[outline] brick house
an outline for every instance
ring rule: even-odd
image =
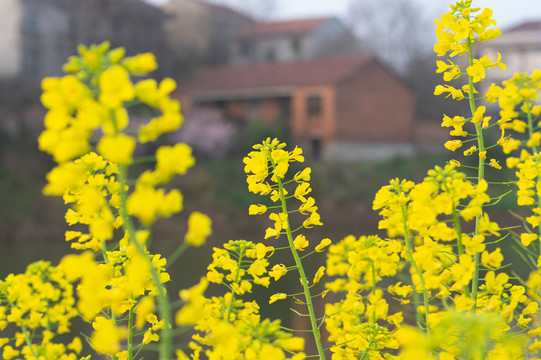
[[[270,123],[282,121],[288,126],[295,142],[314,153],[328,159],[381,159],[413,153],[414,130],[414,97],[409,87],[372,57],[359,55],[353,56],[328,58],[308,61],[273,63],[200,69],[195,75],[181,86],[181,97],[184,112],[188,117],[191,110],[204,107],[219,109],[226,118],[242,123],[259,120]]]

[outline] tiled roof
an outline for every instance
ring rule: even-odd
[[[509,49],[516,49],[520,47],[526,47],[530,49],[537,47],[541,44],[541,20],[535,20],[531,21],[525,21],[507,29],[502,30],[502,35],[492,41],[481,44],[481,48],[492,48],[497,51],[502,51],[504,48]]]
[[[315,29],[324,23],[332,19],[331,17],[323,17],[321,18],[313,18],[301,20],[295,20],[272,22],[258,22],[241,29],[237,34],[238,37],[254,37],[265,36],[302,34],[307,33]]]
[[[223,13],[225,13],[236,16],[241,17],[247,20],[254,22],[254,20],[249,16],[248,15],[224,5],[218,4],[209,3],[205,2],[200,2],[203,4],[208,7],[212,10]]]
[[[157,5],[153,4],[143,0],[123,0],[124,2],[128,4],[133,4],[148,7],[148,8],[153,7],[157,7]]]
[[[141,13],[145,13],[146,12],[148,16],[158,15],[165,16],[165,14],[162,9],[158,6],[142,0],[107,0],[110,6],[114,6],[115,11],[123,11],[127,10],[138,11]],[[86,1],[90,3],[96,2],[94,0]]]
[[[529,21],[521,23],[511,28],[506,30],[506,32],[525,31],[541,31],[541,20],[536,20],[538,21]]]
[[[268,63],[245,66],[231,66],[201,69],[195,73],[193,77],[180,86],[183,93],[199,94],[228,91],[255,90],[304,86],[313,86],[334,84],[363,68],[367,64],[373,61],[372,57],[364,55],[327,58],[324,59],[298,62]]]

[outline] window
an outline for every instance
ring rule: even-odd
[[[39,71],[40,61],[40,52],[37,46],[26,47],[24,55],[23,66],[25,74],[31,77],[40,77]]]
[[[308,117],[313,117],[321,115],[322,109],[322,105],[321,96],[317,94],[312,94],[307,97],[306,102],[307,107],[306,109]]]
[[[274,62],[276,60],[276,56],[274,51],[273,49],[269,49],[268,51],[267,49],[266,58],[267,62]]]
[[[292,36],[290,39],[292,49],[295,54],[299,54],[301,49],[301,42],[299,37],[297,36]]]
[[[319,160],[321,159],[322,145],[322,141],[320,137],[318,136],[314,136],[311,140],[311,145],[312,155],[315,160]]]
[[[245,57],[249,57],[252,51],[252,45],[250,40],[246,39],[239,41],[239,52],[240,56]]]
[[[29,6],[25,8],[24,16],[23,25],[26,31],[26,35],[36,37],[39,35],[40,29],[39,17],[36,9]]]

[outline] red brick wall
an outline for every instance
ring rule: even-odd
[[[408,142],[414,140],[414,97],[409,88],[379,64],[374,62],[344,81],[337,85],[337,100],[336,104],[337,118],[334,135],[334,139],[346,141],[381,142]]]
[[[292,97],[291,110],[291,123],[292,135],[296,141],[303,141],[318,137],[323,140],[328,140],[333,137],[336,114],[335,99],[336,95],[335,90],[332,86],[319,86],[315,87],[305,87],[296,89]],[[319,115],[315,116],[309,116],[307,112],[307,98],[312,95],[319,95],[321,99],[321,111]]]
[[[225,115],[228,117],[233,117],[231,118],[246,120],[247,112],[247,106],[245,102],[241,101],[231,101],[226,103],[225,110]]]
[[[263,121],[267,123],[271,123],[277,120],[277,118],[283,115],[279,100],[277,99],[263,99],[259,101],[258,108],[259,115]]]
[[[192,111],[194,106],[192,98],[189,95],[185,94],[175,94],[174,92],[173,96],[174,96],[180,101],[181,107],[181,111],[182,115],[186,116],[187,115]]]
[[[279,118],[287,116],[286,110],[283,106],[281,99],[277,98],[273,98],[253,100],[232,100],[224,101],[220,107],[218,107],[217,102],[207,102],[200,104],[194,103],[192,98],[187,95],[179,96],[181,102],[183,115],[189,115],[190,112],[196,108],[201,107],[219,108],[225,117],[243,121],[246,122],[257,120],[257,121],[261,120],[269,123],[273,123]]]

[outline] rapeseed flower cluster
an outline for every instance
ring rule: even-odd
[[[439,57],[448,54],[452,57],[470,54],[472,46],[498,37],[502,32],[497,28],[490,28],[497,23],[492,18],[492,10],[486,8],[479,14],[480,8],[471,8],[472,0],[464,0],[450,6],[451,10],[442,15],[440,19],[436,19],[436,29],[437,43],[433,49]],[[471,55],[467,66],[456,64],[451,60],[443,61],[437,61],[437,73],[444,73],[443,79],[448,82],[459,78],[463,75],[469,76],[474,84],[485,79],[487,69],[506,69],[505,64],[501,63],[501,56],[499,53],[496,59],[490,59],[486,56],[475,60]],[[447,93],[455,100],[461,100],[472,95],[467,85],[461,88],[456,88],[450,85],[438,85],[435,91],[436,95]]]
[[[6,359],[22,355],[26,358],[73,359],[82,349],[78,338],[66,348],[51,341],[55,335],[69,332],[70,319],[78,315],[91,325],[93,330],[87,341],[96,352],[118,359],[133,359],[148,343],[159,343],[161,358],[169,358],[172,353],[172,334],[171,305],[164,285],[171,280],[166,270],[167,260],[159,254],[149,253],[150,226],[159,218],[170,216],[182,210],[182,194],[177,189],[167,190],[165,186],[175,174],[184,174],[195,163],[190,148],[184,144],[160,146],[153,158],[156,163],[154,169],[146,169],[133,181],[128,179],[129,166],[137,160],[135,149],[137,144],[155,140],[161,134],[176,130],[182,123],[179,102],[168,97],[177,85],[171,78],[158,83],[150,78],[133,83],[132,76],[144,76],[157,68],[154,56],[148,53],[126,58],[123,49],[109,50],[109,44],[79,48],[79,56],[71,57],[64,69],[71,74],[58,78],[48,78],[43,81],[42,103],[48,110],[45,119],[45,129],[39,137],[40,149],[51,154],[58,164],[47,176],[48,183],[44,189],[44,194],[64,197],[65,204],[72,205],[66,212],[66,223],[76,228],[65,233],[73,248],[86,252],[65,256],[56,268],[44,263],[33,264],[25,275],[10,276],[2,283],[6,301],[3,318],[21,328],[14,345],[4,342]],[[190,216],[184,244],[175,252],[174,261],[187,246],[202,246],[211,232],[209,216],[196,212]],[[129,107],[135,104],[149,107],[156,115],[146,124],[134,130],[129,120]]]
[[[386,230],[389,237],[384,240],[376,236],[356,238],[350,236],[330,248],[327,263],[328,275],[345,276],[325,285],[334,292],[346,292],[342,301],[328,306],[326,324],[331,338],[337,345],[331,349],[339,359],[363,355],[375,359],[384,354],[393,354],[389,349],[396,349],[400,341],[400,330],[405,317],[402,311],[389,314],[389,297],[393,299],[392,304],[415,305],[413,311],[406,312],[406,320],[414,316],[420,328],[430,332],[437,319],[447,316],[449,303],[461,311],[480,310],[486,302],[479,300],[478,306],[472,296],[476,255],[482,254],[482,264],[490,269],[499,268],[503,259],[498,249],[493,252],[486,251],[485,238],[500,235],[500,227],[489,219],[486,213],[482,218],[477,233],[470,234],[462,230],[466,224],[482,213],[482,206],[491,200],[486,193],[487,183],[483,181],[477,187],[467,180],[465,174],[457,171],[454,165],[448,165],[444,168],[435,167],[421,183],[395,179],[376,194],[373,207],[383,216],[378,227]],[[386,336],[384,342],[368,341],[369,337],[359,329],[369,325],[385,328]],[[409,272],[410,280],[404,283],[398,275],[403,269]],[[379,285],[385,276],[391,284],[383,288]],[[501,299],[510,295],[499,293]],[[519,297],[515,305],[524,300]],[[500,307],[491,311],[504,310]]]
[[[37,358],[71,360],[79,359],[82,348],[82,338],[70,335],[72,320],[79,314],[75,308],[76,300],[73,287],[63,269],[52,266],[49,262],[39,261],[28,266],[25,273],[16,275],[10,274],[0,283],[0,331],[13,331],[14,337],[0,337],[0,344],[3,359],[21,358],[32,359]],[[69,339],[68,344],[58,338],[62,335],[70,334]]]
[[[522,231],[512,234],[520,246],[524,261],[531,271],[525,284],[526,289],[525,293],[521,293],[524,307],[517,320],[517,325],[526,330],[528,335],[532,340],[529,345],[529,351],[538,353],[541,348],[539,320],[540,293],[539,276],[541,265],[541,250],[540,237],[541,231],[539,224],[541,220],[540,165],[539,141],[541,137],[538,124],[541,108],[537,103],[541,86],[541,74],[540,70],[534,70],[532,74],[520,73],[514,74],[512,78],[502,83],[499,100],[501,120],[499,122],[502,133],[499,143],[503,148],[504,153],[521,152],[517,157],[509,156],[507,160],[507,166],[512,169],[516,169],[515,174],[517,179],[516,184],[518,188],[516,192],[517,205],[527,210],[526,214],[516,215],[524,224]],[[508,310],[508,316],[512,316],[512,312]]]
[[[308,217],[302,222],[302,227],[309,228],[322,225],[314,198],[309,195],[312,190],[309,184],[311,169],[307,168],[295,175],[292,180],[284,183],[284,178],[288,170],[290,162],[303,162],[302,149],[296,147],[291,153],[282,149],[287,145],[276,140],[269,138],[262,143],[254,146],[255,151],[250,152],[244,159],[246,173],[248,173],[247,179],[249,191],[261,195],[269,195],[273,203],[288,198],[296,198],[300,203],[296,211]],[[265,239],[272,237],[277,238],[288,231],[294,232],[300,229],[289,229],[288,212],[271,212],[269,217],[275,224],[266,230]],[[267,210],[267,206],[259,204],[250,206],[250,214],[264,214]],[[290,183],[296,184],[293,195],[289,195],[288,191],[282,186]],[[305,248],[307,245],[304,240],[299,239],[296,246]]]
[[[304,234],[299,234],[301,230],[323,225],[320,218],[314,198],[308,195],[313,191],[310,186],[311,168],[306,168],[298,172],[291,178],[286,177],[291,162],[303,162],[302,149],[297,147],[292,151],[283,150],[287,146],[278,140],[268,138],[261,143],[253,146],[254,151],[250,152],[243,160],[247,177],[248,188],[250,192],[262,195],[269,195],[271,201],[278,205],[267,206],[260,204],[254,204],[250,206],[249,213],[253,215],[263,214],[270,210],[269,219],[275,223],[265,231],[265,239],[272,238],[278,238],[284,234],[287,238],[287,246],[277,248],[290,250],[294,260],[294,265],[288,266],[281,264],[274,265],[268,274],[276,281],[293,269],[298,271],[303,291],[297,295],[304,295],[304,300],[297,299],[297,303],[307,306],[308,314],[302,314],[310,319],[311,329],[316,345],[319,358],[325,358],[318,322],[313,305],[311,287],[319,282],[324,274],[326,268],[322,265],[315,273],[312,279],[312,286],[304,268],[302,259],[314,252],[321,252],[331,243],[330,239],[323,239],[314,249],[311,253],[300,257],[299,252],[304,252],[311,244]],[[280,292],[271,296],[269,303],[273,303],[293,295]],[[292,218],[296,217],[301,225],[292,228]],[[293,200],[295,210],[288,210]]]
[[[193,325],[196,331],[189,346],[193,349],[191,359],[199,359],[203,352],[208,359],[266,359],[271,360],[292,359],[297,360],[304,359],[304,338],[294,337],[280,326],[280,320],[261,319],[258,302],[241,300],[242,296],[252,293],[253,284],[268,287],[270,282],[268,267],[268,259],[274,252],[274,248],[244,240],[228,241],[222,248],[214,248],[212,263],[208,267],[207,277],[191,289],[181,291],[180,296],[186,303],[176,315],[177,325]],[[224,296],[205,298],[204,292],[210,282],[224,285],[228,291]],[[189,359],[183,350],[177,352],[178,359]]]
[[[509,154],[515,150],[523,148],[530,154],[535,154],[538,150],[539,144],[541,140],[541,134],[535,121],[538,119],[541,112],[541,106],[536,104],[541,88],[541,71],[535,70],[531,75],[524,73],[515,73],[511,79],[502,82],[502,87],[494,86],[500,109],[500,119],[498,123],[501,130],[501,136],[498,143],[502,148],[505,154]],[[507,166],[514,167],[519,161],[518,157],[507,157]],[[527,140],[523,141],[515,136],[527,133]],[[525,154],[521,154],[521,158],[525,158]]]
[[[467,83],[458,88],[451,85],[437,85],[434,94],[439,95],[446,94],[456,100],[466,99],[470,102],[471,116],[444,116],[442,126],[452,128],[450,135],[465,138],[446,141],[445,148],[454,151],[463,146],[471,135],[463,128],[468,124],[472,124],[476,131],[475,137],[478,144],[470,147],[463,152],[466,157],[478,153],[480,163],[479,167],[483,169],[487,156],[485,146],[482,137],[482,130],[490,127],[491,116],[485,116],[486,105],[477,106],[475,100],[479,98],[477,94],[481,90],[477,84],[486,78],[486,70],[507,70],[506,65],[501,62],[501,55],[491,59],[487,56],[477,59],[473,57],[473,46],[498,37],[501,33],[500,29],[490,27],[497,24],[492,18],[492,10],[485,8],[479,13],[481,8],[471,8],[472,0],[464,0],[450,6],[451,10],[436,20],[436,33],[438,41],[433,49],[439,57],[449,54],[450,58],[464,55],[468,58],[465,65],[459,62],[455,63],[449,59],[445,61],[437,61],[437,73],[443,73],[443,81],[456,83],[463,75],[468,78]],[[498,95],[498,88],[491,86],[483,98],[489,103],[495,102]],[[488,164],[493,167],[501,170],[501,166],[496,159],[489,159]]]
[[[96,252],[105,246],[105,241],[113,239],[114,231],[123,225],[123,217],[119,214],[120,204],[120,184],[117,180],[118,168],[116,164],[109,162],[94,152],[91,152],[72,162],[59,166],[48,174],[49,182],[43,192],[47,194],[63,196],[65,203],[74,205],[66,213],[66,221],[68,225],[73,226],[80,224],[88,226],[88,232],[76,231],[71,230],[66,232],[66,241],[71,241],[72,248],[82,250],[90,249]],[[70,179],[74,179],[72,183],[67,183]]]
[[[469,79],[464,86],[438,85],[434,94],[447,94],[457,100],[468,99],[472,116],[444,116],[442,126],[451,128],[451,135],[465,140],[449,140],[445,146],[453,152],[469,140],[478,142],[464,151],[465,156],[478,153],[479,164],[475,178],[457,170],[462,165],[456,159],[444,167],[435,167],[421,183],[395,179],[377,193],[373,205],[382,217],[378,227],[386,232],[387,238],[350,236],[330,248],[327,260],[327,275],[339,277],[325,285],[332,291],[341,295],[337,303],[327,304],[326,323],[334,359],[368,358],[373,359],[394,358],[397,353],[393,349],[400,348],[397,359],[504,359],[529,358],[539,350],[537,337],[539,332],[530,327],[539,321],[539,271],[532,272],[527,283],[516,284],[506,272],[501,248],[492,245],[510,237],[501,233],[508,231],[491,220],[485,208],[499,201],[504,195],[494,198],[488,195],[489,183],[484,177],[484,163],[501,170],[499,162],[488,157],[482,131],[497,125],[503,130],[499,143],[506,153],[524,146],[520,158],[507,158],[507,164],[517,168],[518,204],[529,207],[533,214],[523,220],[527,231],[512,234],[526,247],[539,240],[539,198],[537,149],[539,145],[536,120],[540,109],[533,103],[537,98],[539,77],[517,74],[502,87],[492,84],[484,96],[475,95],[482,89],[477,84],[485,78],[487,69],[506,70],[501,57],[473,59],[473,45],[498,37],[500,30],[492,28],[491,10],[471,8],[471,1],[459,1],[436,22],[438,42],[434,49],[440,57],[450,53],[450,57],[468,55],[467,66],[450,60],[436,62],[445,81],[455,84],[464,75]],[[498,102],[502,108],[499,121],[491,123],[492,116],[487,115],[487,105]],[[530,134],[527,140],[515,140],[505,133],[507,129]],[[535,268],[539,266],[537,247],[525,253]],[[366,328],[380,330],[376,340]],[[401,312],[389,313],[396,306],[401,306]],[[534,340],[517,334],[524,333],[524,329],[530,329],[526,334]],[[486,105],[478,106],[476,102],[485,99]],[[474,136],[467,131],[471,127],[475,128]],[[409,327],[416,321],[417,329]]]
[[[519,336],[511,337],[505,335],[505,322],[497,316],[491,314],[450,311],[444,314],[434,321],[430,336],[423,335],[418,329],[404,327],[397,331],[396,336],[402,350],[397,359],[412,359],[435,360],[434,353],[440,354],[438,359],[521,359],[526,358],[523,349],[525,345],[524,338]]]
[[[326,283],[326,287],[334,293],[344,295],[343,299],[335,303],[327,303],[325,309],[326,315],[325,323],[329,336],[328,340],[334,345],[330,348],[334,359],[366,358],[373,359],[381,358],[382,354],[397,349],[399,345],[393,337],[390,328],[399,327],[404,319],[401,311],[389,315],[389,304],[382,289],[378,285],[384,277],[393,277],[402,269],[404,265],[400,256],[403,246],[398,240],[384,240],[376,236],[363,236],[358,239],[351,235],[336,244],[330,246],[327,258],[327,275],[339,277],[333,281]],[[394,290],[406,297],[412,294],[411,286],[402,286],[398,283]]]

